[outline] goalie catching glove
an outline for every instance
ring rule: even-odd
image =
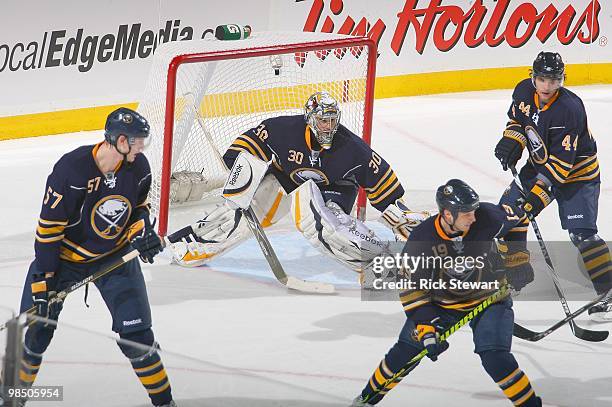
[[[382,223],[391,228],[397,241],[406,241],[413,229],[430,216],[430,213],[426,211],[420,212],[411,211],[405,204],[402,199],[398,199],[395,203],[388,206],[382,213],[381,223]]]

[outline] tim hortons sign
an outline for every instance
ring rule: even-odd
[[[465,9],[451,1],[435,0],[424,1],[406,0],[403,9],[398,12],[393,35],[390,45],[395,55],[400,55],[409,29],[413,30],[415,41],[413,45],[418,54],[422,54],[430,39],[438,50],[444,52],[451,51],[461,40],[468,48],[475,48],[485,44],[490,47],[495,47],[505,43],[514,48],[522,47],[535,36],[542,43],[549,41],[553,35],[560,44],[567,45],[577,40],[582,43],[588,44],[594,42],[599,35],[600,29],[598,18],[601,7],[598,0],[589,1],[583,10],[577,10],[571,3],[563,9],[558,8],[555,1],[537,6],[529,2],[520,3],[509,0],[499,0],[489,6],[485,5],[482,0],[475,0],[472,5]],[[345,9],[343,0],[330,0],[326,11],[325,0],[314,0],[302,31],[312,32],[316,31],[360,36],[367,35],[378,43],[387,27],[386,23],[379,17],[373,25],[364,17],[360,18],[351,16],[350,11]],[[342,18],[344,13],[344,22],[337,28],[331,16]]]

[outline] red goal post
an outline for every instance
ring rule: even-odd
[[[232,41],[207,40],[165,44],[157,49],[144,97],[138,109],[151,122],[152,144],[145,152],[152,166],[152,187],[150,197],[154,215],[158,216],[158,233],[163,236],[168,233],[171,202],[182,203],[172,185],[180,178],[177,173],[200,173],[205,197],[218,191],[224,179],[219,157],[236,137],[265,118],[279,115],[300,113],[308,96],[316,91],[327,90],[339,101],[342,111],[342,123],[369,144],[371,139],[375,73],[377,53],[375,42],[369,38],[317,33],[261,33],[246,40]],[[366,198],[364,191],[360,190],[356,206],[357,216],[364,218]]]

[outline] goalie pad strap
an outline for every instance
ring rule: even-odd
[[[309,180],[294,191],[294,197],[292,205],[292,211],[297,229],[301,232],[311,245],[320,251],[356,271],[360,271],[376,257],[388,251],[387,245],[380,240],[373,231],[368,228],[364,223],[344,213],[338,205],[332,202],[325,203],[318,187],[313,181]]]

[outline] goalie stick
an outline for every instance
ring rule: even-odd
[[[555,270],[550,256],[543,239],[536,221],[533,216],[528,215],[530,223],[532,226],[547,266],[547,271],[552,280],[562,306],[567,317],[572,315],[560,282],[558,275]],[[609,335],[609,331],[598,331],[585,329],[580,327],[574,322],[573,318],[569,318],[567,321],[574,335],[578,338],[586,341],[595,342],[600,342],[606,339]],[[514,181],[523,197],[526,196],[525,192],[515,166],[511,166],[510,168],[514,178]],[[522,339],[526,339],[522,336],[528,337],[531,335],[527,332],[533,332],[516,324],[514,326],[514,335]]]
[[[330,284],[320,282],[303,280],[292,276],[288,276],[278,258],[252,208],[250,206],[245,209],[239,209],[247,221],[248,226],[253,234],[259,245],[265,258],[269,265],[273,274],[277,280],[288,288],[302,292],[324,294],[333,294],[336,288]],[[227,169],[225,162],[215,145],[210,135],[202,122],[200,117],[198,117],[198,122],[215,156],[223,168]]]
[[[464,316],[452,326],[441,334],[439,338],[440,342],[446,341],[448,337],[475,318],[479,314],[485,310],[492,304],[503,298],[507,293],[508,289],[506,285],[503,285],[500,289],[485,299],[477,306]],[[408,362],[397,372],[383,383],[376,391],[362,400],[365,403],[385,389],[390,385],[403,379],[410,371],[416,367],[417,363],[427,355],[427,349],[423,349],[420,353],[415,356]]]
[[[599,302],[608,293],[603,293],[595,299],[575,311],[545,330],[540,332],[536,332],[523,327],[517,324],[514,325],[514,336],[518,337],[525,340],[533,342],[537,342],[567,323],[571,323],[577,317]],[[606,334],[606,339],[607,337],[608,331],[601,331]],[[601,332],[599,331],[593,331],[596,332]]]

